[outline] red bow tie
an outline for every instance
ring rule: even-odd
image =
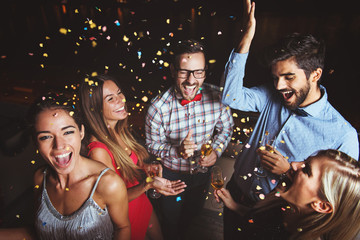
[[[191,102],[196,101],[200,101],[202,97],[202,94],[200,93],[196,95],[193,100],[189,100],[183,99],[181,101],[181,105],[183,106]]]

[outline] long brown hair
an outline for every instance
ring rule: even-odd
[[[138,157],[139,161],[139,166],[142,166],[144,160],[148,158],[149,155],[145,148],[137,142],[129,130],[127,122],[127,118],[118,121],[115,127],[114,131],[107,127],[103,114],[103,85],[105,81],[112,81],[121,89],[120,85],[115,78],[107,75],[99,75],[94,77],[88,78],[81,84],[80,91],[81,106],[84,117],[86,128],[90,134],[96,138],[99,141],[105,144],[112,153],[114,157],[117,167],[125,180],[130,182],[140,178],[139,167],[135,165],[130,157],[124,149],[117,143],[115,132],[118,134],[130,150],[134,151]],[[89,137],[87,141],[89,144]]]

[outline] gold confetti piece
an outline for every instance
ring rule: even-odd
[[[17,218],[19,219],[20,217],[21,216],[17,214],[16,217]]]
[[[298,233],[299,232],[302,232],[302,228],[297,228]]]
[[[265,146],[260,146],[259,149],[261,150],[265,150],[266,149]]]
[[[241,231],[241,228],[237,228],[238,231]]]
[[[69,188],[65,188],[65,191],[69,191]]]
[[[39,185],[35,185],[34,188],[37,189],[39,188]]]
[[[286,142],[283,140],[279,141],[284,144]]]
[[[219,216],[222,216],[222,213],[220,211]]]
[[[74,114],[73,110],[72,112],[71,110],[69,113],[70,116],[73,116]]]
[[[149,183],[154,181],[153,178],[149,177],[146,178],[146,183]]]
[[[68,31],[66,31],[68,30],[64,28],[60,28],[59,31],[60,33],[66,35]]]
[[[35,164],[35,161],[33,160],[32,159],[31,164]]]
[[[260,194],[259,197],[262,201],[263,200],[265,199],[265,195],[264,194]]]
[[[123,37],[123,41],[126,42],[130,41],[129,40],[129,39],[125,34]]]
[[[238,117],[237,113],[234,113],[231,115],[235,118],[237,118]]]
[[[262,189],[258,184],[256,187],[256,190],[261,190]]]
[[[208,62],[211,64],[216,63],[216,59],[210,59]]]

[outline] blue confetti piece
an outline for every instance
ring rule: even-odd
[[[86,27],[84,27],[84,30],[88,30],[88,28]]]
[[[180,196],[179,195],[176,199],[177,203],[178,202],[182,200]]]
[[[48,223],[44,222],[43,221],[42,226],[44,226]]]

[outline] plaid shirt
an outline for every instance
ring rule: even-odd
[[[164,166],[170,169],[178,171],[189,171],[189,161],[178,156],[177,149],[187,135],[190,129],[193,129],[192,138],[200,151],[201,144],[208,140],[212,139],[212,146],[219,158],[226,148],[231,138],[234,123],[231,114],[231,109],[221,103],[221,95],[219,87],[204,83],[201,89],[202,97],[200,101],[191,102],[184,106],[180,105],[181,97],[175,93],[174,87],[169,88],[166,92],[160,94],[152,100],[146,116],[145,124],[146,138],[146,145],[150,153],[155,155],[162,159]]]

